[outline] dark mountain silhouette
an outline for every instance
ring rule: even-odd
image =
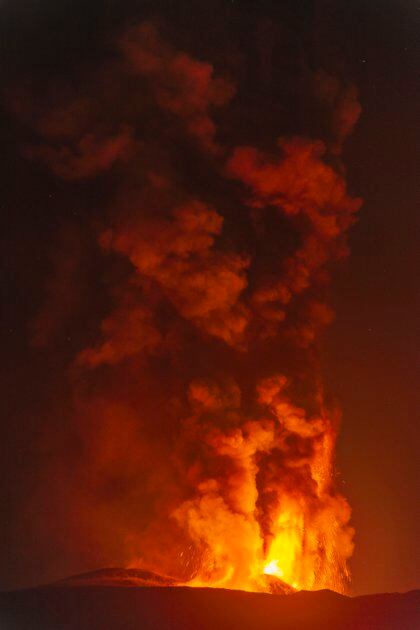
[[[103,569],[92,573],[82,574],[44,587],[0,593],[0,629],[5,630],[210,630],[216,629],[245,630],[415,630],[420,627],[420,590],[405,593],[381,594],[350,598],[327,590],[313,592],[301,591],[289,595],[253,593],[238,591],[179,586],[171,579],[143,570]]]

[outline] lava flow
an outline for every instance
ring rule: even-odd
[[[310,70],[288,94],[302,94],[322,115],[322,124],[307,123],[304,134],[292,114],[288,124],[264,114],[264,92],[247,102],[232,71],[221,77],[212,65],[170,45],[151,22],[132,27],[119,39],[116,57],[91,77],[80,77],[72,99],[70,87],[46,96],[47,102],[27,116],[40,140],[26,150],[30,158],[40,160],[69,185],[80,179],[86,187],[97,180],[106,193],[79,247],[91,247],[91,254],[70,255],[58,266],[51,290],[85,279],[85,261],[92,258],[85,294],[100,296],[89,301],[89,326],[70,368],[73,448],[57,464],[48,487],[69,509],[61,518],[84,541],[79,550],[100,549],[97,556],[117,566],[144,568],[195,585],[269,592],[327,588],[344,591],[349,577],[347,563],[353,549],[349,504],[335,487],[334,454],[340,413],[324,391],[319,364],[319,340],[334,315],[327,301],[332,264],[347,255],[346,234],[361,203],[348,194],[339,151],[360,112],[355,89],[320,71]],[[42,343],[54,328],[54,307],[62,314],[68,309],[50,295],[34,326],[36,343]],[[91,324],[96,307],[97,327]],[[255,124],[262,129],[256,141]],[[246,124],[252,111],[252,128]]]

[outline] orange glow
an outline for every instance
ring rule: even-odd
[[[268,405],[278,422],[248,422],[243,429],[213,436],[212,445],[220,456],[228,456],[236,462],[236,474],[226,483],[231,487],[223,487],[214,479],[199,484],[197,498],[183,503],[174,513],[175,519],[187,532],[194,543],[206,549],[200,569],[189,585],[230,588],[251,591],[275,592],[275,590],[316,589],[327,588],[341,592],[345,591],[348,575],[346,560],[351,555],[353,530],[349,525],[350,509],[345,499],[333,491],[333,471],[334,431],[331,420],[325,411],[322,417],[307,418],[302,410],[295,407],[283,393],[287,383],[283,377],[261,382],[259,390],[260,403]],[[287,441],[293,436],[311,437],[311,451],[299,460],[295,458],[287,461],[287,474],[283,471],[283,477],[273,477],[269,482],[270,497],[265,506],[258,492],[258,463],[268,453],[276,451],[278,459],[289,455]],[[275,459],[269,465],[275,469]]]
[[[101,319],[93,331],[90,324],[70,368],[70,377],[75,433],[69,442],[81,469],[75,479],[75,502],[93,498],[86,517],[96,545],[99,531],[105,530],[104,555],[140,567],[174,578],[177,583],[275,593],[327,588],[343,592],[348,579],[347,561],[353,550],[349,505],[335,487],[334,456],[338,417],[324,399],[319,354],[320,334],[335,316],[327,301],[333,263],[347,255],[346,235],[362,202],[348,194],[338,153],[360,110],[355,93],[331,80],[325,88],[337,109],[333,122],[334,142],[321,124],[321,138],[262,134],[255,147],[247,143],[254,135],[243,128],[245,145],[240,141],[240,123],[229,128],[242,97],[236,98],[230,114],[215,113],[229,107],[236,88],[212,66],[163,40],[156,25],[145,21],[127,30],[117,45],[122,59],[92,82],[91,94],[73,140],[66,129],[53,131],[69,115],[60,110],[42,115],[51,122],[44,142],[30,154],[48,165],[56,175],[70,182],[104,174],[112,168],[109,205],[102,218],[91,222],[98,241],[87,268],[98,269],[98,305],[89,297],[88,304]],[[57,275],[57,320],[65,319],[67,276]],[[47,335],[55,300],[38,321],[38,336]],[[127,92],[109,89],[127,83]],[[73,271],[72,256],[63,269]],[[121,110],[121,121],[108,118]],[[79,519],[80,507],[69,511]],[[78,101],[68,111],[80,111]],[[81,256],[80,277],[86,260]]]

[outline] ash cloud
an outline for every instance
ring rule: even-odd
[[[91,284],[103,303],[94,330],[69,360],[66,379],[69,384],[68,417],[73,449],[60,445],[56,435],[50,435],[54,453],[40,478],[49,478],[49,500],[60,505],[55,541],[78,553],[83,562],[141,565],[186,580],[264,590],[255,573],[286,544],[297,548],[284,573],[306,588],[344,587],[352,544],[349,504],[334,488],[334,449],[339,413],[326,404],[317,359],[320,334],[334,316],[327,300],[332,265],[348,254],[346,236],[361,203],[348,193],[339,154],[360,113],[356,89],[318,69],[296,62],[302,93],[286,92],[284,107],[297,108],[300,99],[323,111],[319,135],[292,125],[290,131],[265,118],[266,94],[260,93],[256,107],[242,74],[233,70],[247,64],[226,46],[226,71],[174,44],[155,21],[141,21],[114,38],[114,57],[78,79],[76,88],[52,86],[44,95],[15,91],[10,103],[15,115],[34,137],[24,147],[26,157],[43,165],[68,185],[105,185],[108,195],[87,219],[84,228],[94,237],[82,243],[94,252],[102,276]],[[65,248],[53,282],[49,282],[48,301],[35,322],[35,342],[46,344],[50,329],[70,303],[62,286],[73,273],[72,253]],[[265,26],[271,40],[260,48],[261,85],[273,83],[276,29]],[[41,482],[36,497],[44,496]],[[250,112],[255,129],[249,131]]]

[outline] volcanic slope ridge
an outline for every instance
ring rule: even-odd
[[[401,593],[371,595],[351,598],[331,591],[300,591],[288,595],[259,593],[212,588],[193,588],[176,584],[174,580],[144,570],[111,568],[78,575],[47,586],[17,591],[0,593],[0,628],[7,630],[209,630],[217,629],[246,630],[415,630],[420,627],[420,590]]]

